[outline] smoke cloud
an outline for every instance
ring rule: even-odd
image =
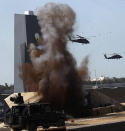
[[[86,56],[81,65],[79,69],[78,70],[80,76],[83,82],[86,81],[88,81],[90,76],[89,75],[88,62],[89,64],[89,56]]]
[[[36,46],[32,43],[29,48],[30,52],[31,63],[26,63],[22,66],[21,70],[22,70],[21,76],[24,81],[25,90],[28,91],[37,91],[39,95],[43,96],[42,97],[41,101],[44,102],[48,102],[52,104],[58,109],[64,109],[68,114],[76,116],[81,115],[81,114],[80,110],[83,109],[84,103],[84,96],[82,88],[82,83],[81,74],[85,73],[86,67],[83,71],[78,71],[76,67],[76,62],[73,57],[67,49],[67,42],[68,36],[72,34],[76,16],[74,11],[67,5],[63,4],[48,3],[44,6],[40,8],[37,9],[36,13],[41,30],[41,37],[42,41],[39,46]],[[85,62],[86,64],[87,62],[87,57]]]

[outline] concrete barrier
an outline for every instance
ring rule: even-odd
[[[125,131],[125,121],[123,122],[112,123],[106,124],[93,126],[87,127],[83,127],[71,129],[67,129],[67,131]]]
[[[115,112],[116,111],[117,111],[116,107],[117,108],[115,105],[111,105],[111,106],[102,107],[94,108],[92,110],[92,115],[94,116],[98,116],[106,114]]]

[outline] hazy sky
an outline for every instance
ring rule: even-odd
[[[89,55],[89,67],[90,73],[92,78],[95,77],[95,70],[97,76],[121,77],[125,77],[125,1],[123,0],[19,0],[0,0],[0,19],[1,17],[0,24],[0,40],[1,44],[0,53],[0,85],[6,82],[10,84],[14,82],[14,14],[23,14],[25,10],[34,10],[38,7],[42,6],[46,3],[51,2],[62,3],[66,3],[71,6],[76,13],[76,23],[74,28],[75,30],[74,34],[82,35],[89,39],[90,43],[89,45],[82,45],[78,43],[69,43],[69,49],[76,59],[79,66],[85,56]],[[104,53],[110,54],[115,53],[120,53],[124,58],[119,60],[104,60]]]

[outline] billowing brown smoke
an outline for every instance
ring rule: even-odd
[[[57,109],[63,109],[68,113],[74,115],[81,115],[81,114],[80,110],[83,109],[84,100],[84,96],[82,88],[82,80],[80,77],[79,73],[76,68],[76,63],[74,59],[70,53],[68,51],[66,47],[67,45],[67,41],[68,37],[73,31],[73,26],[75,22],[75,14],[74,12],[68,5],[62,4],[49,3],[42,7],[38,9],[36,13],[41,29],[41,33],[42,43],[37,47],[33,44],[31,44],[30,48],[30,52],[31,64],[25,63],[22,68],[22,79],[24,80],[25,90],[28,91],[38,91],[38,95],[42,95],[42,102],[49,102],[53,104]]]
[[[89,60],[89,56],[86,56],[81,65],[79,69],[78,70],[80,76],[83,82],[86,81],[90,80],[89,79],[89,71],[88,66]]]

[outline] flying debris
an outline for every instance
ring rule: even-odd
[[[117,53],[113,53],[115,54],[112,54],[108,57],[105,53],[104,55],[105,59],[117,59],[124,58],[122,56]]]
[[[70,35],[69,38],[69,40],[73,42],[75,42],[85,44],[89,44],[89,41],[84,37],[77,35],[76,36],[78,37],[72,37],[72,39]]]

